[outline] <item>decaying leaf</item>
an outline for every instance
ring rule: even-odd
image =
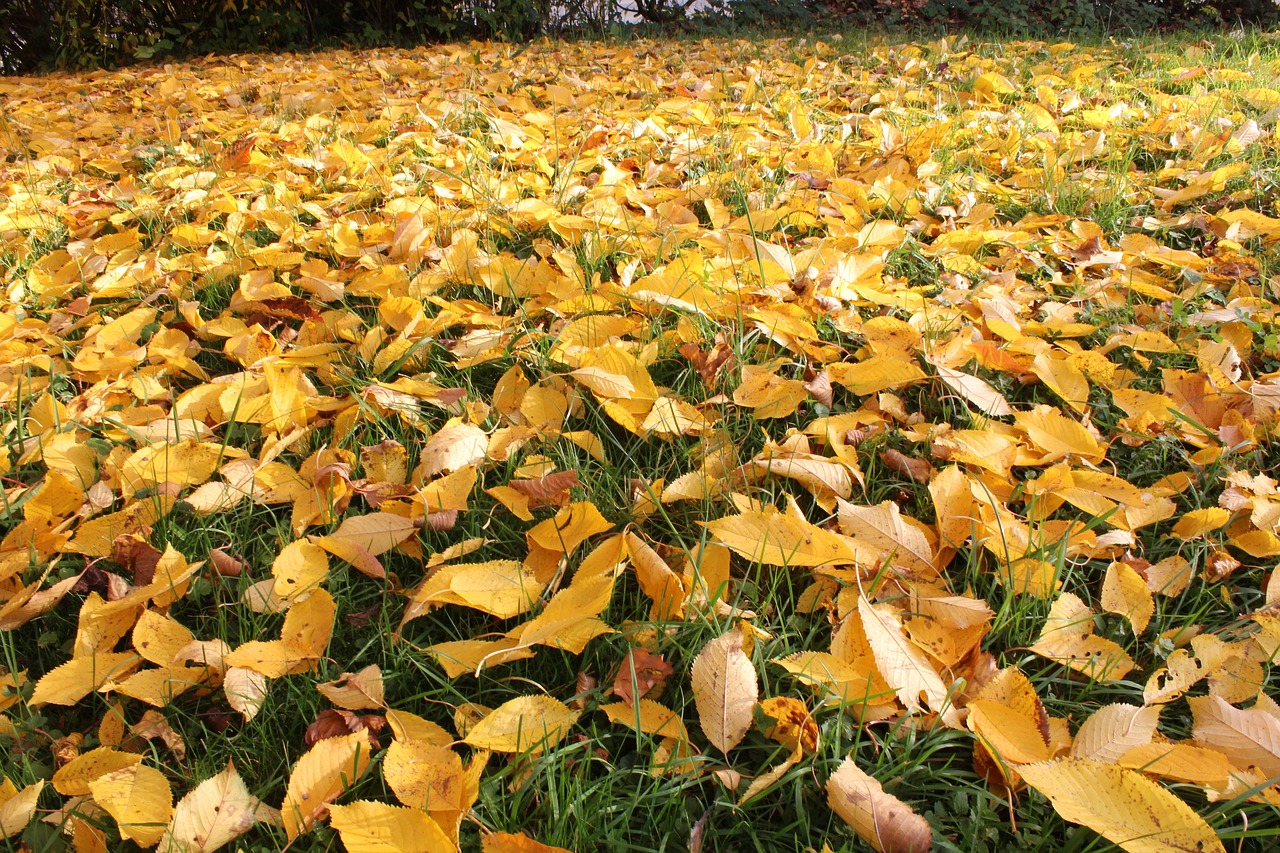
[[[933,834],[928,822],[895,796],[885,792],[880,782],[863,772],[849,756],[829,778],[826,784],[829,806],[865,841],[881,853],[922,853],[931,849],[933,842]]]

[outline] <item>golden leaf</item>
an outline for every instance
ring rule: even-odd
[[[1093,712],[1078,730],[1070,752],[1071,757],[1091,759],[1108,763],[1116,763],[1120,757],[1133,748],[1151,743],[1156,732],[1161,706],[1148,706],[1140,707],[1117,703],[1104,706]]]
[[[322,739],[298,760],[291,771],[285,796],[280,811],[286,833],[290,840],[309,830],[315,821],[323,817],[330,802],[357,782],[369,765],[370,757],[368,736],[362,731],[347,735]]]
[[[879,551],[864,546],[860,548],[851,540],[792,516],[769,511],[750,511],[703,523],[715,539],[752,561],[777,566],[810,567],[873,563]]]
[[[0,785],[0,838],[10,838],[22,832],[34,816],[39,796],[45,784],[42,780],[25,787],[19,792],[7,777],[0,777],[4,781]]]
[[[1027,784],[1046,796],[1060,816],[1069,821],[1087,826],[1130,853],[1173,853],[1177,851],[1224,851],[1224,847],[1211,827],[1185,803],[1168,791],[1133,771],[1090,759],[1071,758],[1058,761],[1026,765],[1018,769]]]
[[[149,766],[139,764],[108,772],[87,783],[93,798],[117,823],[122,838],[132,840],[144,848],[156,845],[163,836],[173,813],[172,792],[168,781],[162,772]]]
[[[371,801],[358,801],[348,805],[333,805],[329,807],[330,823],[338,832],[347,853],[432,853],[456,850],[457,846],[434,820],[423,811]]]
[[[570,851],[538,842],[521,833],[511,833],[495,832],[482,835],[482,853],[570,853]]]
[[[910,710],[919,711],[926,707],[931,711],[940,714],[949,725],[956,725],[955,713],[946,684],[922,651],[912,643],[904,633],[898,614],[884,605],[874,605],[863,595],[859,595],[857,608],[878,669],[886,681],[896,692],[899,700]]]
[[[509,700],[485,716],[462,739],[471,746],[498,752],[519,753],[530,752],[539,753],[556,745],[576,722],[581,713],[548,696],[532,695]]]

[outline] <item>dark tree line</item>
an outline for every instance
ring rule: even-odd
[[[1280,8],[1274,0],[211,0],[0,0],[0,74],[115,65],[165,55],[346,45],[410,44],[464,38],[499,38],[514,40],[576,32],[600,34],[635,25],[656,25],[660,33],[675,27],[715,29],[730,26],[810,27],[815,26],[912,26],[924,29],[997,27],[1004,31],[1043,33],[1100,29],[1128,31],[1158,27],[1196,25],[1276,24],[1280,19]]]

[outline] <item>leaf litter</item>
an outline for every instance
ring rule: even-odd
[[[11,650],[0,683],[0,736],[22,751],[57,750],[52,786],[79,849],[101,835],[89,818],[143,847],[213,851],[261,824],[294,839],[328,820],[349,850],[456,849],[463,827],[479,823],[485,850],[561,849],[487,827],[474,811],[492,752],[521,763],[577,742],[584,714],[650,737],[651,773],[706,775],[755,802],[797,765],[817,767],[833,812],[876,850],[928,850],[933,832],[901,784],[893,794],[846,755],[821,754],[832,721],[967,733],[974,770],[1002,797],[1034,788],[1061,814],[1129,850],[1222,849],[1203,802],[1280,802],[1280,711],[1266,687],[1280,639],[1280,586],[1264,576],[1280,553],[1280,499],[1270,438],[1280,407],[1274,164],[1265,159],[1280,102],[1275,62],[1255,54],[1232,65],[1193,45],[1170,57],[1067,44],[972,45],[957,39],[847,51],[836,41],[490,45],[205,60],[102,74],[5,79],[0,174],[0,388],[6,516],[0,548],[0,628],[15,638],[55,618],[69,631],[61,659]],[[483,677],[552,649],[578,658],[608,642],[609,665],[568,687],[511,694],[495,708],[459,701],[438,722],[416,715],[377,664],[329,666],[335,631],[373,631],[384,610],[402,613],[390,643],[420,636],[420,624],[475,626],[414,650],[464,697]],[[283,701],[278,681],[309,683],[331,704],[288,749],[289,774],[266,784],[278,810],[252,794],[234,765],[194,781],[155,756],[185,761],[182,720],[208,704],[237,731]],[[269,559],[242,541],[182,551],[183,533],[247,511],[277,534]],[[17,838],[51,795],[3,779],[0,827]],[[1065,685],[1123,687],[1146,684],[1068,720],[1043,701]],[[347,796],[373,759],[399,804]],[[232,644],[210,610],[281,627]],[[757,599],[758,580],[783,573],[798,583],[793,597]],[[72,735],[54,742],[30,722],[61,707]],[[381,596],[360,610],[330,592],[364,585]],[[1010,616],[1037,621],[1022,649],[1008,645]],[[742,745],[780,745],[783,763],[754,762]],[[1179,599],[1193,593],[1227,606],[1180,612]],[[628,589],[648,605],[626,611]]]

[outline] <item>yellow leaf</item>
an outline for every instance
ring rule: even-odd
[[[1047,406],[1038,406],[1035,410],[1015,415],[1015,423],[1027,433],[1028,438],[1046,453],[1045,463],[1068,457],[1076,457],[1091,463],[1101,463],[1106,450],[1081,424],[1066,417],[1057,410]]]
[[[883,790],[881,783],[858,768],[850,755],[829,777],[826,784],[829,805],[838,816],[854,829],[860,838],[882,853],[926,853],[932,848],[933,836],[928,822],[899,799]]]
[[[135,765],[107,773],[89,782],[90,792],[96,802],[116,820],[122,838],[132,840],[144,848],[156,845],[164,834],[172,814],[172,793],[169,783],[161,771],[145,765]]]
[[[553,518],[545,520],[528,531],[527,535],[530,541],[548,550],[567,554],[572,552],[579,544],[591,536],[612,529],[614,525],[603,516],[591,501],[574,502],[559,510]]]
[[[138,666],[142,658],[133,653],[98,652],[87,656],[74,658],[50,671],[40,678],[30,699],[30,705],[49,703],[60,705],[73,705],[111,679],[121,679]]]
[[[743,365],[743,382],[734,391],[732,397],[736,404],[753,410],[755,417],[763,419],[787,417],[794,413],[798,407],[809,395],[803,381],[779,377],[770,370],[754,365]]]
[[[784,658],[771,660],[810,685],[821,688],[835,699],[849,707],[860,720],[867,717],[877,718],[898,710],[894,692],[883,681],[870,658],[863,661],[851,662],[832,654],[823,652],[801,652]]]
[[[20,791],[13,792],[13,786],[8,778],[4,776],[0,791],[0,838],[10,838],[23,831],[34,815],[39,795],[46,783],[42,780],[25,787]]]
[[[976,407],[980,412],[989,417],[1002,417],[1012,415],[1013,411],[1003,394],[980,378],[962,372],[936,363],[934,367],[938,375],[946,385]]]
[[[370,755],[368,735],[362,731],[343,736],[322,739],[300,758],[291,771],[286,794],[280,810],[285,830],[290,841],[306,831],[326,813],[328,804],[357,782],[369,765]]]
[[[175,853],[211,853],[240,837],[258,821],[279,822],[280,814],[252,796],[233,765],[229,761],[227,767],[217,775],[203,781],[183,796],[174,809],[172,820],[165,832],[160,850]]]
[[[463,741],[472,746],[497,752],[518,753],[530,752],[540,753],[555,746],[576,722],[581,712],[569,708],[554,698],[543,695],[532,695],[512,699],[495,709],[478,722],[467,734]]]
[[[89,793],[89,782],[109,772],[134,766],[142,762],[142,756],[131,752],[123,752],[103,746],[81,754],[56,771],[51,779],[54,789],[60,793],[69,796],[83,796]]]
[[[828,364],[826,368],[830,380],[847,388],[856,396],[869,396],[887,390],[895,390],[925,379],[926,375],[913,360],[896,355],[877,355],[860,362],[840,362]]]
[[[526,571],[520,563],[509,560],[497,560],[484,563],[446,563],[410,594],[410,601],[403,614],[401,626],[435,608],[448,604],[456,604],[480,610],[502,618],[510,618],[528,611],[546,586]]]
[[[1209,533],[1222,527],[1231,518],[1231,512],[1218,506],[1189,511],[1181,517],[1171,530],[1171,534],[1184,540],[1190,540],[1204,537]]]
[[[432,481],[418,490],[414,501],[421,506],[424,513],[433,513],[454,510],[463,511],[468,508],[468,500],[477,480],[477,468],[473,466],[466,466],[456,471]]]
[[[979,739],[982,746],[1001,762],[1000,771],[1010,785],[1016,781],[1016,766],[1048,759],[1051,755],[1043,732],[1038,725],[1038,721],[1014,708],[994,701],[978,699],[970,703],[967,724]]]
[[[1256,767],[1269,778],[1280,778],[1280,720],[1260,704],[1245,710],[1236,708],[1216,695],[1188,698],[1194,721],[1192,732],[1197,741],[1221,751],[1239,768]]]
[[[1119,766],[1149,774],[1214,788],[1224,788],[1228,784],[1231,766],[1227,756],[1216,750],[1184,743],[1157,742],[1133,747],[1121,755],[1116,762]]]
[[[172,663],[180,650],[195,639],[191,632],[171,617],[165,616],[153,610],[145,610],[133,628],[131,639],[133,647],[142,657],[152,663],[162,666]]]
[[[1132,748],[1150,743],[1155,735],[1161,706],[1140,707],[1119,703],[1104,705],[1089,716],[1077,732],[1070,754],[1074,758],[1086,758],[1115,764],[1120,757]]]
[[[878,556],[878,550],[864,547],[860,548],[853,541],[800,519],[771,510],[761,511],[754,510],[704,523],[715,539],[753,562],[777,566],[808,567],[858,564],[873,564]]]
[[[605,633],[612,633],[613,629],[597,618],[610,603],[614,586],[613,573],[589,573],[581,566],[568,587],[558,592],[548,601],[540,613],[517,629],[519,641],[522,646],[541,644],[564,649],[574,654],[581,654],[590,640]]]
[[[325,580],[329,571],[328,559],[323,549],[307,540],[296,540],[286,545],[275,558],[272,565],[272,574],[275,579],[273,593],[281,599],[287,599],[312,590]]]
[[[352,710],[384,707],[384,687],[381,669],[374,663],[355,673],[345,673],[334,681],[315,685],[317,690],[337,707]]]
[[[665,621],[682,619],[687,593],[680,579],[661,556],[634,533],[627,532],[624,539],[641,589],[654,603],[654,618]]]
[[[479,428],[470,424],[452,423],[435,432],[422,447],[419,466],[415,473],[429,480],[443,473],[451,473],[466,467],[479,465],[484,460],[488,443],[488,436]]]
[[[336,605],[332,596],[327,590],[321,588],[314,591],[304,599],[292,605],[286,614],[281,630],[281,641],[298,656],[309,663],[312,669],[328,648],[336,615]]]
[[[1028,784],[1048,798],[1059,815],[1071,822],[1085,825],[1130,853],[1180,853],[1184,851],[1224,851],[1224,847],[1211,827],[1185,803],[1167,790],[1133,771],[1090,759],[1071,758],[1058,761],[1027,765],[1018,770]]]
[[[232,666],[225,671],[222,687],[229,705],[244,716],[246,722],[252,720],[260,710],[265,700],[269,680],[267,676],[252,669]]]
[[[937,576],[933,546],[930,541],[932,531],[913,519],[902,515],[897,504],[892,501],[885,501],[873,507],[859,506],[840,500],[838,517],[841,530],[847,535],[883,551],[892,565],[899,566],[924,580],[931,580]]]
[[[1070,593],[1063,593],[1054,601],[1040,638],[1029,650],[1063,664],[1094,679],[1105,681],[1120,680],[1134,668],[1134,662],[1122,648],[1111,640],[1094,635],[1093,613],[1078,597]]]
[[[349,805],[333,805],[329,807],[331,825],[337,830],[347,853],[446,853],[458,848],[433,818],[423,811],[371,801],[358,801]]]
[[[949,725],[955,724],[955,710],[950,701],[948,688],[923,652],[910,641],[904,632],[896,612],[883,605],[873,605],[864,595],[860,595],[857,606],[877,667],[887,683],[895,690],[899,699],[909,710],[920,711],[923,707],[940,714]]]
[[[481,839],[482,847],[482,853],[572,853],[566,849],[543,844],[532,839],[522,833],[514,834],[510,833],[496,832],[483,834]]]
[[[688,735],[683,722],[678,714],[656,701],[642,698],[635,706],[620,701],[600,706],[598,710],[606,714],[612,722],[628,726],[637,731],[660,737],[673,737],[687,742]]]
[[[830,511],[834,508],[836,498],[848,499],[852,493],[853,483],[849,468],[834,460],[808,453],[793,451],[775,446],[769,446],[751,461],[751,465],[760,471],[796,480],[808,490],[823,509]]]
[[[1104,580],[1101,595],[1101,605],[1104,610],[1121,615],[1128,619],[1136,636],[1144,632],[1155,611],[1155,607],[1151,592],[1148,588],[1147,583],[1132,566],[1125,562],[1115,561],[1109,565]]]
[[[364,515],[348,516],[333,533],[323,538],[327,540],[344,540],[356,545],[373,556],[378,556],[399,544],[416,532],[416,528],[412,520],[403,516],[385,512],[376,512]]]
[[[400,710],[388,710],[385,716],[397,741],[407,741],[418,740],[439,746],[449,746],[454,740],[453,736],[441,726],[411,713]]]
[[[754,707],[758,698],[757,672],[743,648],[747,640],[743,633],[751,629],[744,623],[709,642],[695,658],[691,673],[691,685],[702,731],[712,745],[726,754],[738,744],[751,726]]]

